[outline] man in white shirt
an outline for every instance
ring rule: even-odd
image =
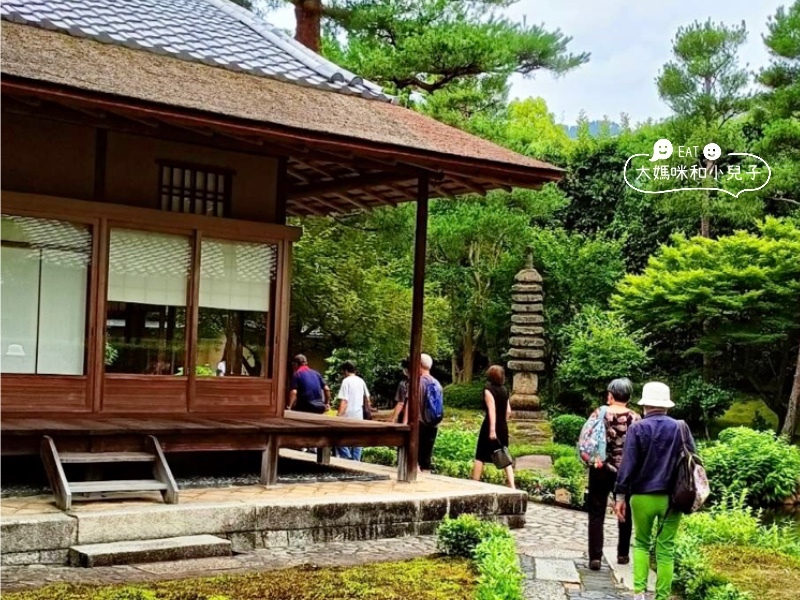
[[[339,403],[338,416],[352,419],[363,420],[365,404],[369,406],[370,395],[364,380],[355,374],[355,367],[352,362],[346,361],[341,368],[344,376],[338,396]],[[360,461],[362,452],[362,447],[338,447],[337,452],[338,457]]]

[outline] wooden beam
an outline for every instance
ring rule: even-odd
[[[106,180],[107,148],[107,130],[98,127],[95,132],[94,181],[93,200],[97,202],[105,202]]]
[[[418,178],[415,245],[410,353],[410,377],[407,409],[410,432],[405,448],[405,462],[404,469],[398,473],[404,475],[404,480],[408,482],[416,481],[418,465],[420,404],[420,357],[421,353],[424,304],[424,291],[427,238],[429,182],[427,173],[423,173]]]
[[[286,225],[287,201],[288,173],[288,157],[280,157],[278,160],[276,189],[276,206],[275,223]]]
[[[387,185],[392,183],[396,183],[413,179],[414,175],[382,172],[373,174],[356,177],[344,177],[325,182],[301,186],[296,186],[288,191],[288,197],[293,199],[319,195],[329,193],[339,192],[344,190],[357,189],[368,191],[367,188],[379,185]]]

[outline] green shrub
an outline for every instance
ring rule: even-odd
[[[701,375],[693,373],[682,376],[673,387],[673,398],[675,405],[672,413],[675,418],[685,420],[693,430],[704,429],[707,439],[709,436],[709,425],[715,420],[724,414],[732,405],[735,395],[731,392],[704,381]]]
[[[513,539],[508,529],[501,524],[483,520],[471,514],[465,514],[453,519],[446,517],[437,529],[437,549],[444,554],[451,556],[455,556],[467,558],[473,558],[476,547],[483,541],[490,538],[504,538]]]
[[[462,429],[440,429],[436,441],[433,454],[434,460],[449,460],[453,461],[472,460],[474,459],[478,436],[478,432]]]
[[[514,458],[529,455],[539,455],[550,456],[554,461],[565,456],[576,456],[576,450],[574,445],[570,445],[551,443],[542,445],[526,444],[512,444],[508,448]]]
[[[153,590],[129,586],[131,587],[111,588],[102,591],[97,598],[97,600],[158,600],[156,594]]]
[[[573,452],[573,456],[564,456],[555,460],[553,467],[555,474],[566,479],[582,479],[586,474],[586,469],[584,465]]]
[[[362,456],[362,461],[369,463],[390,466],[396,466],[397,462],[397,453],[395,448],[385,447],[368,447],[363,449]]]
[[[771,423],[761,414],[760,410],[757,410],[754,416],[750,425],[751,428],[757,431],[767,431],[774,432],[775,430]]]
[[[518,559],[514,540],[511,536],[503,537],[494,536],[480,542],[475,549],[474,557],[479,575],[478,584],[476,595],[477,600],[522,600],[523,589],[522,585],[523,577]]]
[[[576,415],[567,414],[556,417],[550,422],[553,433],[553,442],[557,444],[565,444],[573,447],[577,444],[581,430],[586,421],[586,418]]]
[[[477,382],[453,384],[447,386],[443,388],[443,399],[445,407],[482,410],[484,406],[483,398],[484,382]]]
[[[751,504],[775,504],[795,493],[800,479],[800,448],[791,445],[783,439],[770,432],[760,432],[741,427],[723,430],[719,436],[718,442],[701,449],[700,453],[705,465],[712,491],[717,498],[721,498],[726,491],[735,494],[745,493],[747,502]]]

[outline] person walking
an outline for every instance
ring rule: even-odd
[[[420,359],[419,400],[420,404],[418,454],[418,471],[423,472],[430,472],[432,465],[432,456],[436,438],[438,434],[438,423],[426,423],[424,416],[424,408],[428,394],[436,393],[441,400],[443,391],[440,383],[431,375],[430,371],[433,365],[433,360],[430,355],[422,353]],[[408,414],[407,405],[408,393],[401,399],[399,393],[396,399],[395,414],[402,418],[402,424],[408,424]]]
[[[331,391],[321,374],[309,367],[306,357],[302,354],[297,354],[292,361],[294,372],[290,384],[290,393],[288,409],[303,412],[322,414],[330,409]]]
[[[606,461],[598,468],[593,466],[589,468],[588,499],[588,537],[590,569],[600,571],[604,544],[604,524],[610,494],[614,491],[628,429],[641,417],[627,406],[633,391],[633,383],[627,378],[612,380],[607,389],[605,413],[606,441]],[[626,518],[618,520],[617,564],[626,564],[630,562],[630,546],[632,531],[632,523],[629,503],[626,508]],[[598,418],[601,409],[597,408],[589,419]],[[626,495],[625,502],[630,501]]]
[[[615,488],[616,499],[615,510],[620,521],[627,518],[626,496],[630,495],[630,505],[634,530],[633,570],[634,574],[634,599],[644,600],[649,572],[651,543],[655,542],[655,554],[657,578],[655,600],[669,600],[674,573],[674,557],[675,543],[682,512],[670,509],[669,501],[674,483],[673,475],[683,447],[683,437],[692,452],[696,451],[694,439],[685,424],[667,416],[668,409],[673,407],[668,386],[660,382],[650,382],[644,385],[641,399],[638,404],[644,407],[645,417],[632,425],[628,431]],[[653,526],[657,522],[657,533],[653,536]]]
[[[408,397],[408,390],[410,374],[409,373],[409,363],[408,359],[401,360],[402,378],[398,385],[395,395],[395,405],[392,417],[392,423],[407,423],[404,410]]]
[[[341,371],[344,377],[337,397],[339,401],[338,412],[337,416],[357,420],[364,420],[364,406],[369,406],[370,396],[367,386],[363,379],[357,375],[354,363],[347,361],[341,365]],[[337,447],[337,454],[340,458],[361,461],[362,447]]]
[[[508,390],[505,386],[505,373],[503,367],[498,365],[491,365],[486,373],[487,384],[483,391],[483,406],[485,413],[479,434],[472,473],[472,479],[479,481],[483,472],[485,463],[491,463],[493,453],[500,448],[509,446],[508,420],[511,415],[511,409]],[[515,489],[513,466],[509,465],[504,470],[509,488]]]

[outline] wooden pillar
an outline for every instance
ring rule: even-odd
[[[411,336],[409,359],[410,363],[410,378],[407,410],[410,433],[403,452],[400,454],[403,464],[399,466],[398,478],[408,482],[416,481],[418,465],[419,427],[420,401],[419,394],[420,366],[420,356],[422,349],[422,339],[427,232],[429,182],[427,173],[421,173],[418,180],[414,266]]]
[[[266,447],[262,452],[262,457],[260,483],[266,486],[274,486],[277,482],[279,454],[279,443],[277,435],[268,435],[266,439]]]

